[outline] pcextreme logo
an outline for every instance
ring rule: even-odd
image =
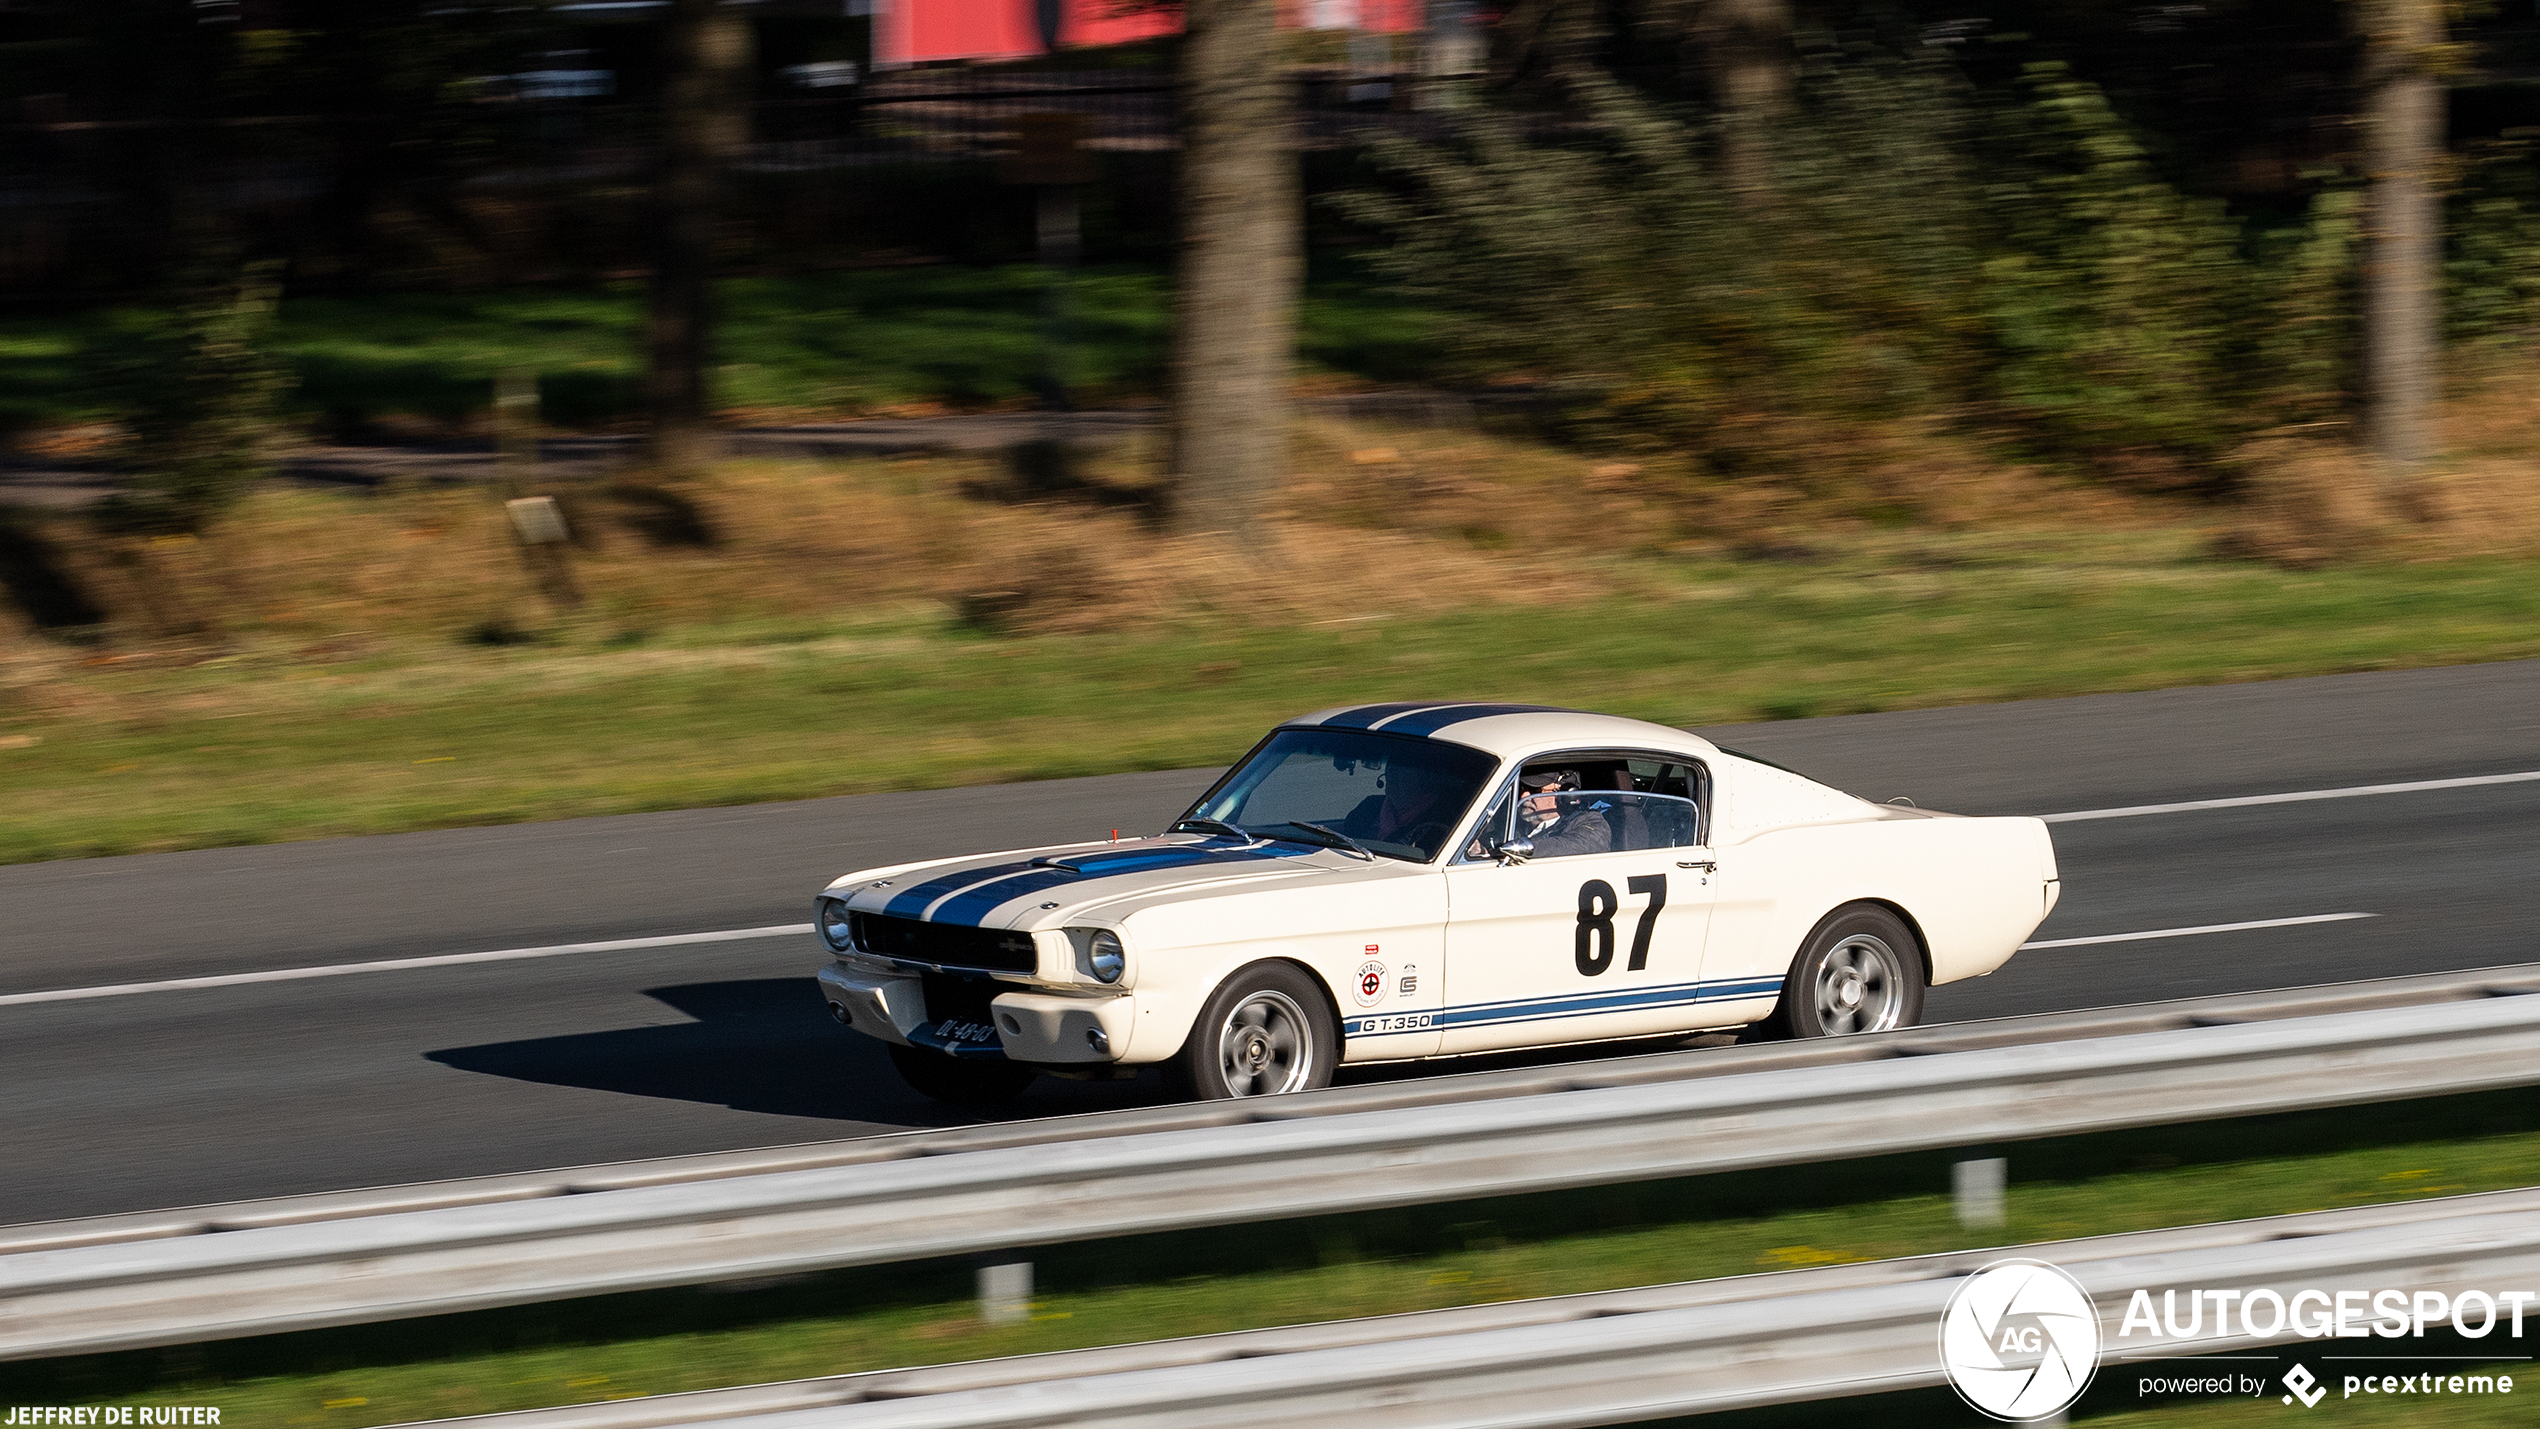
[[[2101,1344],[2099,1318],[2093,1302],[2074,1277],[2043,1261],[2013,1258],[1992,1262],[1970,1275],[1949,1300],[1940,1329],[1940,1358],[1951,1384],[1970,1406],[1990,1418],[2008,1422],[2030,1422],[2055,1416],[2079,1399],[2095,1373]]]
[[[2307,1366],[2297,1363],[2284,1377],[2284,1385],[2291,1392],[2284,1396],[2284,1403],[2290,1405],[2298,1398],[2304,1408],[2314,1408],[2327,1392],[2325,1388]]]

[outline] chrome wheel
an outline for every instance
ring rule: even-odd
[[[1823,1036],[1888,1030],[1898,1025],[1904,999],[1905,977],[1901,957],[1887,941],[1870,933],[1856,932],[1844,937],[1819,963],[1813,987],[1813,1005],[1818,1029]]]
[[[1314,1025],[1302,1006],[1284,992],[1261,988],[1239,1002],[1225,1018],[1218,1035],[1218,1066],[1228,1096],[1241,1097],[1281,1094],[1304,1088],[1315,1064]]]

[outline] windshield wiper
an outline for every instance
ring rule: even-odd
[[[1319,824],[1302,821],[1284,821],[1283,826],[1303,829],[1322,836],[1317,842],[1325,842],[1327,846],[1350,853],[1366,861],[1374,862],[1376,855],[1357,841],[1344,834]]]
[[[1215,818],[1196,817],[1178,820],[1167,832],[1177,832],[1187,830],[1226,835],[1250,841],[1255,836],[1235,825]]]

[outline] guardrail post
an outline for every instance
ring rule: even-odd
[[[2005,1191],[2007,1176],[2007,1161],[1999,1158],[1960,1161],[1953,1165],[1952,1175],[1956,1217],[1959,1224],[1970,1228],[1999,1226],[2005,1221]]]
[[[1034,1266],[1028,1261],[998,1261],[982,1263],[977,1270],[977,1291],[981,1320],[990,1325],[1020,1324],[1029,1321]]]

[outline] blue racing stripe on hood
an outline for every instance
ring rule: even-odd
[[[1034,865],[1027,861],[958,870],[942,874],[893,895],[883,909],[887,915],[918,918],[926,907],[941,898],[976,884],[1031,871]]]
[[[992,880],[971,882],[937,907],[927,921],[974,926],[996,908],[1011,901],[1066,887],[1081,897],[1089,883],[1106,878],[1176,868],[1257,862],[1300,857],[1319,851],[1314,845],[1222,846],[1194,845],[1147,849],[1129,849],[1064,856],[1033,864],[1000,867]]]
[[[1083,883],[1083,876],[1063,869],[1045,867],[1028,869],[1022,873],[970,888],[946,900],[927,921],[972,926],[994,909],[1010,901],[1064,886]]]

